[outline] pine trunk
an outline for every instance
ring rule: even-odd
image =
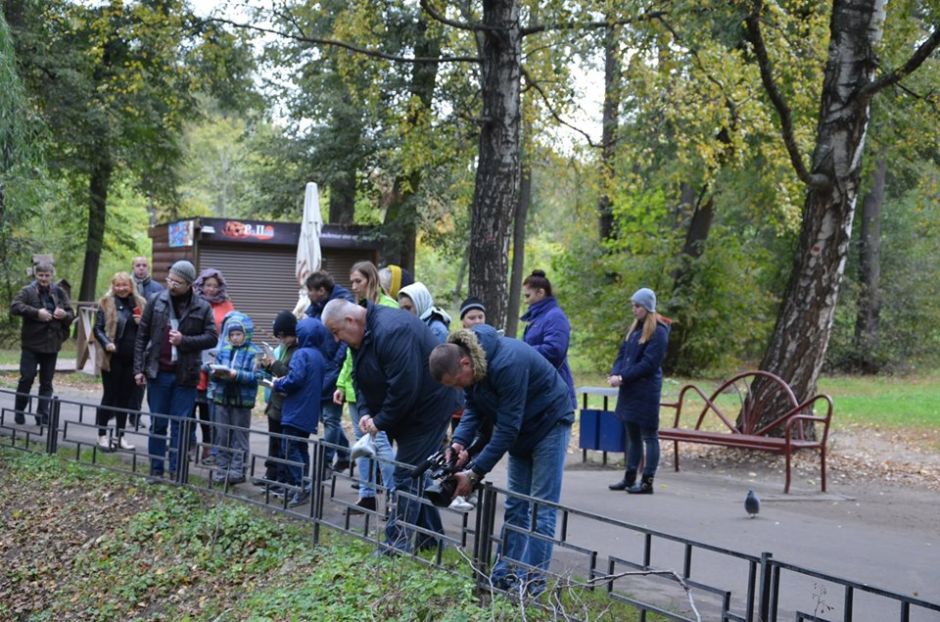
[[[810,187],[805,200],[798,249],[770,342],[759,368],[775,373],[790,384],[801,401],[814,394],[828,344],[841,281],[847,257],[859,184],[861,161],[869,119],[870,100],[861,90],[873,80],[876,64],[875,47],[883,32],[884,0],[835,0],[830,25],[831,36],[822,92],[811,171],[815,179],[824,176],[830,183]],[[782,413],[782,407],[766,410],[761,423],[768,423]],[[754,397],[761,398],[766,385],[758,380],[750,387]]]
[[[505,327],[508,294],[507,287],[509,244],[513,217],[519,198],[520,174],[520,86],[521,38],[518,3],[514,0],[485,0],[483,4],[483,22],[487,29],[477,34],[481,68],[482,115],[474,198],[471,210],[470,262],[469,291],[480,295],[485,304],[489,323],[497,327]]]

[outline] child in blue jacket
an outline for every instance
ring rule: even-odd
[[[310,460],[308,442],[309,436],[318,428],[326,362],[322,350],[333,338],[322,323],[317,319],[306,317],[298,322],[296,329],[298,348],[291,357],[287,375],[274,381],[272,389],[286,394],[281,409],[281,432],[288,437],[284,443],[284,454],[288,462],[284,467],[281,480],[295,490],[289,501],[290,506],[302,505],[309,499],[309,492],[304,485],[303,477],[310,472]]]
[[[253,323],[250,317],[237,311],[232,311],[223,319],[222,338],[224,344],[220,348],[214,365],[204,365],[214,384],[212,395],[215,406],[215,420],[219,424],[216,431],[219,449],[212,478],[214,482],[235,484],[245,482],[245,464],[249,449],[249,431],[251,420],[251,411],[255,404],[260,374],[256,369],[255,361],[261,351],[252,343]]]

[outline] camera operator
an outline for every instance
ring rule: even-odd
[[[353,374],[360,415],[359,425],[363,433],[387,432],[389,438],[397,443],[397,461],[415,466],[442,445],[450,417],[458,403],[458,393],[435,383],[428,372],[428,357],[437,340],[426,325],[413,314],[368,302],[365,307],[340,299],[333,299],[325,307],[321,318],[334,337],[348,344],[352,355]],[[386,540],[394,548],[410,550],[413,530],[404,525],[414,525],[436,533],[444,533],[439,511],[432,504],[407,498],[409,493],[417,493],[419,483],[410,476],[411,469],[397,465],[394,474],[396,492],[400,492],[397,509],[386,525]],[[416,542],[417,549],[436,547],[437,538],[421,533]]]
[[[492,437],[464,471],[457,473],[456,495],[466,495],[508,450],[508,487],[510,491],[554,503],[559,501],[566,451],[574,418],[566,384],[555,368],[532,347],[520,341],[500,336],[492,326],[478,325],[449,335],[448,343],[437,346],[430,355],[429,367],[433,377],[446,386],[466,389],[466,407],[450,448],[450,452],[458,452],[458,465],[468,464],[469,456],[465,449],[483,423],[488,422],[494,425]],[[556,519],[556,510],[548,505],[538,507],[534,536],[519,532],[529,530],[533,508],[526,499],[511,496],[507,499],[504,523],[520,530],[503,531],[501,542],[505,545],[492,572],[493,585],[501,589],[517,589],[521,581],[530,594],[537,595],[545,589],[544,573],[550,564]]]

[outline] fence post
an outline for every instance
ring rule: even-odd
[[[497,506],[497,494],[491,482],[484,482],[481,498],[477,509],[478,523],[476,539],[474,545],[474,556],[473,560],[476,572],[476,584],[483,587],[489,587],[489,576],[491,568],[492,552],[492,539],[495,523],[495,518]]]
[[[323,475],[326,471],[325,448],[318,439],[313,442],[313,458],[310,465],[311,469],[310,477],[311,479],[311,497],[310,501],[311,505],[313,524],[313,544],[318,546],[320,538],[320,526],[323,516],[324,497],[323,484]]]
[[[769,622],[770,606],[772,594],[771,571],[771,562],[772,554],[764,551],[761,555],[760,578],[759,596],[758,600],[759,618],[759,622]]]
[[[53,455],[57,452],[58,430],[60,418],[60,401],[58,396],[53,396],[50,406],[49,411],[46,434],[47,434],[46,443],[46,450],[47,454]]]
[[[185,417],[179,423],[179,439],[177,451],[177,461],[176,484],[187,484],[189,473],[189,456],[191,444],[191,437],[193,430],[193,421],[195,420],[190,417]],[[172,420],[168,429],[172,431]]]

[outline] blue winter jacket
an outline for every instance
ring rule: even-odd
[[[623,376],[623,383],[619,388],[615,414],[625,422],[634,423],[647,428],[658,428],[662,385],[662,362],[665,357],[670,329],[666,323],[659,321],[653,334],[648,342],[640,344],[642,329],[632,331],[622,343],[610,374]]]
[[[281,426],[290,426],[311,433],[316,432],[319,421],[321,400],[324,389],[324,371],[327,365],[322,348],[334,339],[319,320],[307,317],[298,322],[296,329],[299,348],[291,356],[288,375],[275,381],[273,390],[282,392],[286,394],[281,410]]]
[[[372,415],[375,426],[395,438],[417,428],[433,427],[449,419],[459,404],[458,392],[436,382],[429,372],[429,355],[438,342],[427,326],[412,313],[367,302],[366,333],[358,349],[352,349],[353,377],[361,416]]]
[[[255,404],[260,374],[256,369],[255,361],[260,351],[251,341],[253,333],[253,323],[250,317],[238,311],[231,311],[224,319],[220,345],[216,357],[216,364],[223,365],[236,370],[237,374],[234,379],[210,375],[212,387],[210,393],[214,403],[242,408],[252,408]],[[241,346],[235,347],[228,340],[231,325],[237,321],[244,327],[245,339]],[[209,365],[205,364],[203,370],[210,373]]]
[[[558,306],[556,298],[548,297],[531,305],[526,313],[521,317],[522,321],[527,322],[522,341],[531,346],[550,362],[561,376],[567,386],[572,409],[577,408],[573,377],[567,359],[570,335],[570,326],[569,321],[562,309]]]
[[[325,373],[323,401],[332,401],[332,395],[336,388],[337,379],[346,357],[347,345],[343,342],[337,341],[331,337],[321,350],[326,358],[327,366]],[[341,299],[356,303],[355,299],[351,291],[335,283],[328,298],[318,303],[312,303],[305,312],[308,317],[320,320],[323,310],[328,302],[335,299]]]
[[[484,419],[494,424],[493,434],[489,442],[473,460],[473,470],[482,475],[490,471],[507,451],[513,456],[528,457],[536,445],[558,424],[570,425],[574,421],[573,408],[569,399],[567,386],[551,364],[533,348],[517,340],[500,336],[492,326],[478,324],[472,328],[485,352],[487,367],[485,378],[465,389],[466,405],[459,425],[454,434],[454,440],[465,447],[469,445]]]

